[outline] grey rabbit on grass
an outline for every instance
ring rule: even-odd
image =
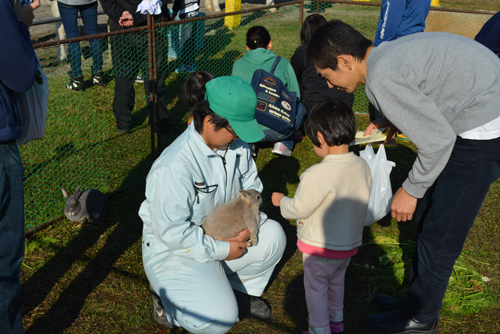
[[[202,225],[202,227],[206,234],[217,240],[219,238],[228,239],[236,236],[238,231],[248,228],[251,234],[251,238],[252,245],[257,245],[257,236],[258,224],[260,219],[259,212],[259,207],[262,202],[261,194],[257,190],[252,189],[248,190],[239,190],[239,197],[220,205],[208,216]]]
[[[71,196],[63,187],[62,192],[66,200],[64,211],[65,216],[71,221],[80,223],[87,219],[91,220],[91,222],[97,222],[104,216],[108,208],[107,201],[107,196],[98,190],[94,189],[88,189],[81,191],[79,185]]]

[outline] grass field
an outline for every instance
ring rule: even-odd
[[[154,323],[146,276],[142,267],[141,248],[142,223],[137,214],[140,205],[144,198],[144,178],[152,162],[147,103],[142,84],[136,82],[135,113],[139,121],[129,134],[120,134],[115,130],[112,109],[114,83],[109,51],[105,52],[106,87],[89,87],[82,93],[69,92],[63,88],[70,65],[55,63],[56,48],[43,48],[38,53],[50,81],[51,92],[46,135],[43,140],[21,147],[25,166],[25,183],[27,228],[34,227],[63,214],[64,201],[60,189],[61,185],[72,190],[78,185],[97,188],[106,193],[126,188],[110,198],[110,209],[106,217],[97,224],[76,225],[65,219],[27,238],[26,255],[21,274],[21,294],[25,332],[31,333],[187,333],[181,329],[167,330]],[[440,333],[500,333],[498,321],[500,283],[500,211],[499,207],[500,185],[498,181],[493,185],[467,240],[464,250],[455,267],[441,314]],[[262,210],[283,225],[288,239],[286,251],[264,295],[272,306],[273,316],[266,323],[243,318],[229,333],[302,333],[307,327],[300,252],[296,248],[295,223],[281,218],[279,211],[270,204],[271,191],[279,191],[293,196],[303,171],[320,160],[312,150],[311,141],[307,138],[297,144],[291,159],[273,156],[269,147],[260,150],[256,162],[265,188]],[[398,295],[404,294],[415,242],[414,222],[398,223],[387,217],[365,229],[362,246],[349,267],[346,283],[345,314],[346,333],[372,333],[362,325],[365,317],[376,310],[369,304],[370,297],[380,291]],[[226,30],[222,19],[207,20],[205,24],[205,44],[198,59],[200,68],[209,70],[217,76],[230,74],[233,61],[244,53],[245,31],[252,25],[261,24],[269,28],[272,37],[275,53],[289,59],[298,45],[298,6],[279,10],[275,14],[257,13],[242,16],[242,26],[233,30]],[[171,114],[171,122],[159,146],[164,147],[184,130],[189,111],[179,95],[185,76],[173,72],[180,62],[172,59],[165,70],[171,73],[167,79],[167,106]],[[379,8],[336,4],[326,9],[325,17],[345,20],[373,39]],[[448,31],[471,36],[489,16],[485,15],[432,13],[432,30]],[[393,190],[400,187],[416,156],[416,148],[410,143],[400,143],[399,149],[388,151],[388,158],[397,164],[391,175]],[[441,7],[494,11],[500,7],[500,0],[480,1],[442,1]],[[355,109],[359,129],[365,128],[369,121],[365,115],[367,103],[360,87],[356,93]],[[84,61],[84,73],[89,77],[91,59]]]

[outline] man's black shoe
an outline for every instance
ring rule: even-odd
[[[377,314],[370,314],[366,320],[366,326],[381,333],[390,334],[438,334],[438,319],[431,323],[424,324],[417,321],[408,316],[402,309],[399,309],[394,311]]]
[[[159,324],[166,327],[167,328],[172,328],[175,326],[174,325],[170,323],[167,319],[165,310],[162,304],[161,299],[157,293],[156,295],[156,293],[150,285],[150,291],[153,302],[153,308],[154,320]]]
[[[394,297],[384,294],[379,294],[375,295],[371,301],[373,305],[383,311],[393,311],[398,309],[404,306],[405,302],[405,298],[403,297]]]
[[[271,315],[271,309],[262,298],[257,297],[248,295],[236,290],[234,290],[235,295],[237,300],[240,315],[244,316],[248,316],[260,320],[264,320],[268,319]]]

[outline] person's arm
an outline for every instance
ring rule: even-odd
[[[418,155],[408,176],[403,185],[404,190],[410,195],[420,199],[434,182],[446,165],[452,152],[457,135],[433,101],[419,90],[419,83],[406,73],[399,73],[385,75],[379,74],[379,80],[368,82],[365,87],[365,91],[368,98],[384,115],[393,125],[407,136],[418,149]]]
[[[132,25],[136,27],[145,25],[147,21],[147,15],[142,14],[136,11],[137,8],[126,8],[122,5],[120,0],[99,0],[104,11],[108,17],[116,23],[121,25],[125,27],[131,27]],[[131,20],[130,18],[126,20],[124,19],[129,16],[127,14],[131,15]]]
[[[178,14],[182,5],[184,1],[185,0],[175,0],[172,9],[172,16],[171,14],[170,20],[174,20]]]
[[[300,176],[300,182],[293,198],[287,197],[285,196],[280,199],[280,210],[283,217],[287,219],[301,219],[309,217],[313,214],[322,203],[331,191],[332,190],[325,186],[323,180],[318,174],[310,171],[311,170],[307,170]]]
[[[20,3],[16,9],[11,1],[0,1],[0,39],[2,42],[2,47],[0,47],[0,79],[6,87],[10,88],[12,91],[20,93],[25,91],[33,85],[36,76],[37,66],[36,56],[32,46],[28,27],[25,23],[20,21],[25,13],[27,18],[29,14],[22,11],[28,11],[32,14],[32,8],[28,6],[21,8]],[[26,20],[30,21],[28,17]]]
[[[302,82],[301,81],[302,74],[306,64],[305,63],[306,56],[302,50],[302,46],[299,46],[295,51],[293,56],[292,57],[290,62],[293,68],[298,82]]]
[[[123,13],[123,12],[127,10],[120,4],[118,0],[99,0],[103,9],[103,10],[110,19],[119,24],[120,18],[121,18]]]
[[[374,42],[374,46],[378,46],[382,42],[393,40],[397,37],[403,16],[405,9],[406,5],[406,1],[400,0],[383,0],[381,9],[380,18],[378,24]]]
[[[193,258],[202,263],[226,259],[230,253],[230,242],[215,240],[211,237],[205,235],[203,229],[190,220],[195,210],[196,194],[190,172],[185,166],[171,166],[158,169],[148,176],[146,191],[146,199],[149,203],[149,215],[155,236],[173,252],[178,255]]]
[[[294,69],[291,64],[287,62],[286,74],[288,79],[287,78],[288,83],[286,85],[289,91],[296,92],[298,101],[300,101],[301,97],[300,88]]]

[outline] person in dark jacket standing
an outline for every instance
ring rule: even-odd
[[[21,137],[22,131],[22,120],[16,94],[23,92],[30,88],[34,83],[37,70],[37,61],[32,45],[28,28],[31,24],[33,19],[33,6],[22,7],[18,2],[15,7],[11,0],[0,0],[0,39],[2,43],[0,50],[0,333],[5,334],[23,333],[20,297],[20,277],[21,265],[24,255],[24,209],[23,186],[23,168],[20,153],[15,141]]]
[[[313,65],[308,64],[307,57],[307,45],[313,34],[319,27],[327,22],[325,18],[318,14],[312,14],[305,18],[300,34],[301,44],[296,50],[291,59],[291,64],[294,69],[300,88],[302,98],[302,102],[307,111],[310,112],[314,105],[322,103],[328,100],[340,100],[352,107],[354,100],[354,94],[343,91],[336,88],[329,88],[325,80],[317,74],[316,70]]]
[[[122,34],[111,38],[111,51],[113,67],[115,78],[115,88],[113,104],[113,110],[118,131],[124,133],[130,131],[134,125],[134,118],[132,114],[135,102],[135,96],[134,83],[141,68],[144,74],[148,74],[147,39],[147,31],[134,32]],[[142,0],[100,0],[103,9],[110,19],[110,31],[120,31],[147,25],[147,16],[136,11]],[[160,123],[164,125],[169,117],[166,108],[166,98],[165,81],[168,73],[166,72],[168,57],[165,43],[156,43],[158,70],[158,99],[160,115]],[[153,16],[156,23],[169,20],[167,8],[165,4],[161,15]],[[144,85],[146,97],[149,96],[149,85],[148,76],[145,75]],[[161,35],[156,34],[157,41],[162,41]]]

